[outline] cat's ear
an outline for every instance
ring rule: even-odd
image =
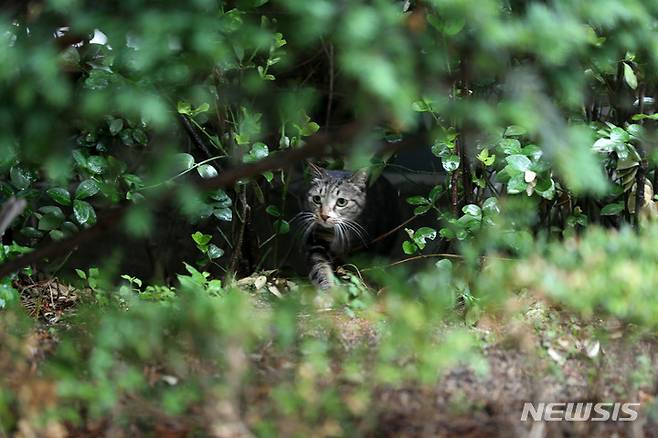
[[[307,164],[310,170],[311,176],[315,179],[324,179],[327,175],[327,174],[326,170],[318,166],[309,160],[307,160]]]
[[[369,174],[367,169],[360,169],[355,172],[350,176],[349,180],[354,184],[361,187],[366,187],[367,182]]]

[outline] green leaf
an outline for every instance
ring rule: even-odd
[[[118,134],[123,128],[124,124],[123,120],[119,118],[114,118],[116,119],[112,119],[109,123],[109,129],[110,133],[114,136]]]
[[[10,170],[10,180],[14,187],[20,190],[28,188],[35,179],[33,174],[28,170],[22,167],[18,166],[12,166]]]
[[[200,176],[205,179],[213,178],[219,175],[218,174],[217,170],[211,165],[209,164],[205,164],[198,167],[197,166],[197,171]]]
[[[94,208],[88,202],[76,199],[73,204],[74,217],[77,223],[81,225],[92,225],[96,223],[96,214]]]
[[[95,174],[101,174],[106,171],[108,167],[108,163],[106,158],[101,156],[90,156],[87,161],[87,167],[89,171]]]
[[[207,255],[209,259],[213,260],[222,257],[224,254],[224,250],[220,248],[214,244],[210,244],[208,247]]]
[[[529,169],[532,164],[529,158],[524,155],[517,154],[511,155],[505,158],[507,162],[511,167],[513,169],[519,172],[524,172]]]
[[[85,199],[90,197],[96,194],[100,191],[100,186],[98,182],[92,179],[88,179],[80,183],[75,193],[75,199]]]
[[[60,207],[52,205],[46,205],[48,206],[43,206],[38,209],[38,213],[39,212],[45,215],[45,214],[49,214],[54,216],[60,219],[64,220],[65,216],[63,212]]]
[[[74,161],[79,168],[83,168],[83,169],[87,167],[87,159],[86,155],[83,151],[79,149],[74,149],[76,150],[73,150],[72,154]]]
[[[439,234],[442,238],[447,240],[454,239],[456,236],[455,232],[449,228],[441,228],[439,232]]]
[[[424,99],[423,99],[412,103],[412,107],[413,111],[420,112],[428,112],[432,111],[431,107],[431,103],[429,102]]]
[[[600,214],[604,216],[612,216],[617,215],[623,211],[624,210],[624,206],[623,202],[617,202],[619,203],[614,203],[608,204],[602,208]]]
[[[89,74],[84,83],[85,87],[91,90],[103,90],[107,88],[110,84],[111,78],[111,73],[106,71],[99,68],[94,68]]]
[[[540,159],[542,157],[543,153],[543,152],[539,146],[533,144],[529,144],[521,149],[521,154],[522,154],[536,161]]]
[[[8,198],[14,195],[15,193],[15,189],[9,184],[5,182],[0,180],[0,197]]]
[[[202,233],[198,231],[192,234],[192,238],[197,245],[202,246],[206,246],[212,239],[212,235],[207,235]]]
[[[554,199],[556,193],[556,189],[555,184],[553,180],[550,176],[544,176],[539,178],[536,185],[534,189],[540,196],[546,199],[550,200]]]
[[[133,191],[128,191],[126,194],[126,200],[133,201],[134,203],[138,203],[144,200],[146,198],[141,193]]]
[[[276,233],[280,235],[286,234],[290,231],[290,226],[288,222],[282,219],[279,219],[274,222],[273,226]]]
[[[178,113],[187,115],[191,115],[192,112],[190,103],[183,101],[178,101],[177,105],[177,109]]]
[[[189,154],[185,153],[179,153],[174,156],[174,166],[176,172],[180,172],[188,170],[192,168],[195,164],[195,160],[193,156]]]
[[[43,207],[38,210],[43,214],[39,220],[38,229],[42,231],[48,231],[56,229],[64,222],[64,214],[60,208],[53,205],[48,205]]]
[[[499,141],[498,144],[502,151],[506,155],[512,155],[521,153],[521,145],[519,141],[515,139],[504,138]]]
[[[496,156],[494,155],[489,155],[489,151],[486,147],[476,156],[477,159],[482,162],[485,166],[489,166],[493,164],[495,162]]]
[[[453,265],[451,261],[448,259],[441,259],[435,263],[435,267],[441,272],[450,273],[452,272]]]
[[[132,129],[126,128],[119,133],[119,137],[124,145],[129,146],[133,146],[135,145],[135,141],[133,136]]]
[[[623,143],[628,142],[631,140],[630,135],[625,129],[618,127],[614,127],[610,132],[610,140],[611,140],[616,143]]]
[[[52,240],[60,240],[64,238],[65,236],[64,232],[60,231],[62,230],[52,229],[54,230],[50,231],[49,235]]]
[[[489,197],[483,202],[482,207],[482,211],[486,214],[499,213],[498,200],[494,197]]]
[[[269,152],[268,146],[260,142],[258,142],[253,144],[249,154],[245,155],[243,159],[244,163],[250,163],[259,160],[268,156]]]
[[[213,210],[213,213],[212,213],[215,217],[221,221],[225,221],[228,222],[232,221],[232,210],[229,208],[220,208]]]
[[[405,240],[402,245],[403,250],[405,254],[410,255],[414,254],[417,250],[418,249],[416,245],[412,242],[407,240]]]
[[[436,201],[442,192],[443,188],[439,185],[437,185],[432,188],[428,196],[430,201],[433,203]]]
[[[143,181],[142,180],[139,176],[132,174],[123,174],[122,178],[128,186],[128,187],[137,189],[141,189],[144,185]]]
[[[632,116],[632,120],[638,121],[639,120],[647,119],[654,120],[658,120],[658,113],[647,115],[649,114],[636,114]]]
[[[626,130],[630,136],[640,139],[642,137],[644,133],[644,129],[642,125],[636,124],[631,124],[626,127]]]
[[[623,64],[624,68],[624,78],[629,87],[633,89],[633,90],[637,89],[638,83],[637,78],[631,66],[628,64],[624,62]]]
[[[429,200],[422,196],[413,196],[406,199],[406,202],[411,205],[421,205],[430,204]]]
[[[602,153],[609,153],[615,150],[616,142],[608,138],[601,138],[596,140],[592,147],[594,151]]]
[[[279,209],[274,205],[268,205],[266,208],[266,212],[272,216],[277,217],[281,217],[281,213]]]
[[[526,190],[527,184],[525,181],[523,172],[518,174],[511,177],[507,184],[507,192],[510,194],[517,194],[522,192]]]
[[[80,230],[79,229],[74,223],[69,221],[66,221],[62,223],[61,228],[65,235],[72,235],[78,232]]]
[[[504,136],[508,137],[509,136],[520,136],[524,135],[528,132],[527,131],[524,127],[516,125],[512,125],[507,127],[504,133]]]
[[[205,102],[192,111],[191,115],[194,116],[198,115],[198,114],[206,112],[210,109],[210,105],[206,102]]]
[[[438,232],[434,229],[429,227],[422,227],[415,231],[413,238],[414,242],[420,249],[424,249],[427,239],[434,240]]]
[[[64,188],[60,187],[55,187],[57,188],[52,188],[47,190],[46,192],[50,198],[61,205],[66,206],[70,206],[72,202],[71,201],[71,196],[68,190]]]
[[[32,239],[38,239],[42,237],[43,233],[37,230],[36,228],[32,227],[25,227],[20,230],[21,234],[26,237]]]
[[[458,17],[452,17],[446,21],[443,27],[443,33],[448,36],[453,36],[459,33],[463,28],[465,24],[465,20],[464,17]]]
[[[317,123],[313,122],[309,122],[303,129],[301,133],[302,136],[309,136],[313,134],[318,131],[320,127]]]
[[[87,275],[83,270],[79,269],[75,269],[75,271],[80,278],[83,279],[87,279]]]
[[[142,145],[146,145],[148,142],[148,137],[146,133],[141,129],[134,129],[132,132],[132,138],[134,139],[135,143]]]
[[[416,216],[424,214],[432,208],[432,206],[430,205],[420,205],[414,209],[414,215],[416,215]]]
[[[426,15],[426,18],[429,23],[437,30],[441,32],[443,28],[443,23],[441,19],[435,15],[430,13]]]
[[[233,204],[231,199],[226,193],[223,189],[217,189],[217,190],[213,192],[210,194],[210,198],[216,201],[217,201],[216,206],[219,207],[229,207]]]
[[[452,172],[458,169],[460,162],[460,157],[454,154],[452,154],[447,157],[442,159],[442,164],[444,169],[449,172]]]
[[[468,204],[462,208],[463,213],[477,218],[481,218],[482,216],[482,211],[478,205],[472,204]]]
[[[60,227],[64,220],[63,214],[62,216],[52,213],[48,213],[43,215],[39,220],[38,229],[42,231],[47,231],[54,230]]]
[[[446,143],[442,142],[436,142],[432,145],[431,150],[433,155],[439,158],[445,157],[449,155],[451,151],[450,145]]]

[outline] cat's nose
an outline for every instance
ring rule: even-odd
[[[328,218],[328,214],[327,214],[323,212],[320,213],[320,218],[324,221],[326,221]]]

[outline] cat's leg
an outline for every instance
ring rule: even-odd
[[[314,285],[321,290],[327,290],[334,286],[335,281],[335,277],[332,262],[332,258],[327,248],[320,245],[316,245],[309,248],[308,253],[308,257],[311,268],[309,275],[309,278]]]

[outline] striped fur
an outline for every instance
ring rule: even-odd
[[[359,222],[366,205],[366,191],[367,173],[360,171],[353,173],[338,171],[328,171],[312,165],[313,177],[312,183],[307,193],[306,205],[307,211],[301,213],[306,244],[306,253],[310,268],[309,278],[315,286],[322,290],[330,289],[335,283],[334,263],[354,247],[367,242],[367,232]]]

